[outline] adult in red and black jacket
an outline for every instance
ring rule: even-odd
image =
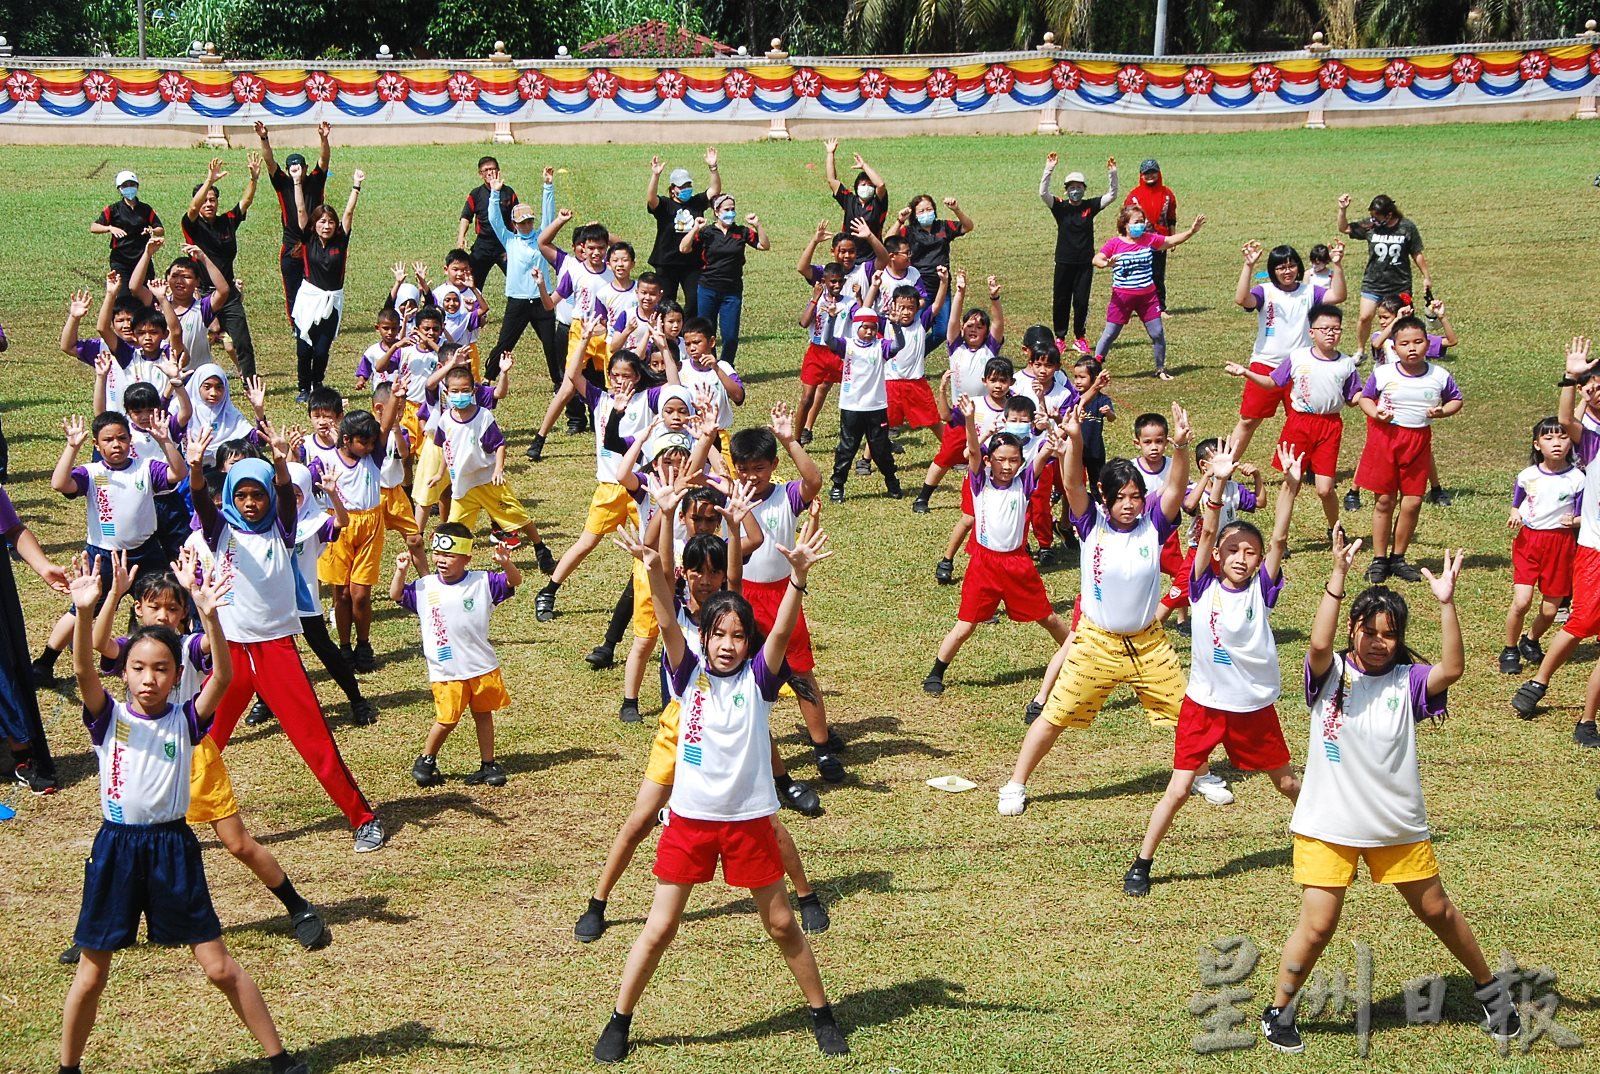
[[[291,320],[296,332],[297,352],[298,402],[303,402],[312,390],[324,384],[331,348],[338,332],[342,316],[351,227],[365,174],[359,169],[352,172],[352,188],[342,217],[327,203],[309,204],[305,191],[305,175],[295,175],[292,184],[301,259],[301,277],[291,309]]]
[[[307,206],[314,207],[323,203],[330,156],[330,123],[322,122],[318,128],[320,146],[318,162],[314,168],[307,170],[305,156],[297,152],[286,157],[281,168],[275,159],[266,125],[258,120],[255,127],[270,182],[278,198],[283,231],[280,259],[280,267],[284,288],[286,312],[291,311],[304,273],[304,263],[300,229],[297,223],[293,175],[297,172],[302,176],[302,185]]]
[[[1174,192],[1165,185],[1158,160],[1151,158],[1143,161],[1140,166],[1140,178],[1124,201],[1124,205],[1134,205],[1140,208],[1150,226],[1155,232],[1164,236],[1172,235],[1176,226],[1176,198]],[[1167,250],[1160,250],[1153,253],[1152,265],[1157,296],[1164,317],[1169,309],[1165,279]]]
[[[106,207],[89,227],[90,234],[110,234],[109,268],[121,275],[124,290],[143,283],[143,279],[133,280],[133,272],[143,256],[149,236],[164,234],[164,228],[158,215],[153,208],[139,199],[139,177],[129,169],[117,173],[115,184],[120,198]],[[148,266],[145,271],[148,278]]]
[[[506,251],[489,222],[488,215],[492,181],[500,176],[499,160],[491,156],[483,156],[478,163],[478,170],[482,183],[468,193],[460,217],[456,247],[465,249],[468,224],[472,223],[476,236],[467,254],[475,289],[482,290],[493,268],[499,267],[503,273],[506,267]],[[502,181],[500,187],[501,207],[505,219],[509,220],[518,201],[516,191]]]
[[[825,162],[826,178],[833,197],[844,213],[841,231],[848,235],[854,235],[853,224],[857,219],[864,220],[875,236],[882,236],[888,212],[888,194],[886,182],[876,170],[857,153],[853,154],[853,164],[858,170],[851,187],[846,187],[838,176],[836,157],[839,139],[828,139],[825,143]]]
[[[252,151],[247,162],[249,177],[235,206],[226,212],[220,211],[220,195],[216,185],[227,174],[220,159],[212,159],[205,181],[195,187],[193,198],[181,223],[185,241],[199,248],[206,258],[232,286],[225,299],[214,311],[214,317],[233,341],[239,370],[244,377],[255,377],[255,354],[240,290],[236,280],[235,263],[238,252],[237,232],[254,200],[263,163],[262,157]]]

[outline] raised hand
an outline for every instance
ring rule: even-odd
[[[785,403],[779,402],[774,404],[771,411],[770,426],[779,442],[785,445],[794,438],[794,417],[790,407]]]
[[[107,273],[105,277],[105,289],[107,293],[114,294],[120,290],[122,281],[121,275],[117,271],[113,270]]]
[[[1045,165],[1046,170],[1054,170],[1059,162],[1059,154],[1053,151],[1047,154]]]
[[[273,424],[269,418],[263,417],[259,423],[259,430],[268,441],[273,453],[274,461],[280,461],[287,462],[290,456],[290,449],[287,437],[284,431]]]
[[[1172,403],[1171,410],[1173,418],[1171,440],[1175,447],[1182,448],[1187,446],[1191,438],[1192,430],[1188,413],[1179,403]]]
[[[127,553],[123,550],[116,550],[111,553],[112,577],[111,591],[115,599],[119,599],[131,591],[132,585],[140,569],[136,563],[130,570],[127,561]],[[194,550],[186,545],[183,551],[193,556]]]
[[[114,365],[114,361],[109,353],[103,352],[96,357],[94,366],[97,379],[100,378],[105,378],[109,376]]]
[[[339,501],[338,475],[336,471],[330,468],[321,470],[317,486],[331,501]]]
[[[70,318],[80,320],[89,313],[92,303],[91,291],[83,290],[74,291],[69,300],[69,309],[68,314]]]
[[[828,538],[827,534],[819,529],[796,540],[795,546],[791,549],[779,543],[775,546],[789,563],[792,571],[798,581],[803,585],[809,571],[815,564],[833,556],[833,551],[826,548]]]
[[[1448,604],[1452,601],[1457,581],[1464,565],[1465,548],[1458,548],[1453,557],[1448,547],[1445,552],[1441,571],[1437,576],[1426,567],[1421,567],[1421,572],[1428,583],[1436,599],[1442,604]]]
[[[298,458],[303,456],[303,445],[308,432],[299,425],[289,427],[286,433],[291,458]]]
[[[266,390],[263,380],[257,375],[246,378],[245,385],[247,399],[255,410],[259,411],[264,409],[266,398]]]
[[[1341,240],[1335,240],[1329,247],[1331,264],[1341,264],[1345,251],[1345,243]]]
[[[650,168],[653,176],[657,176],[661,175],[664,169],[664,162],[660,156],[652,156],[650,163]]]
[[[75,450],[80,449],[88,437],[89,428],[84,418],[78,415],[72,415],[63,419],[63,429],[68,446]]]
[[[720,506],[716,509],[732,529],[739,527],[754,508],[753,484],[749,482],[734,482],[728,494],[726,507]]]
[[[1565,367],[1568,378],[1574,378],[1586,374],[1593,368],[1594,362],[1590,357],[1591,351],[1591,339],[1583,336],[1575,336],[1565,351]]]
[[[704,161],[708,168],[714,169],[718,166],[719,158],[719,154],[716,146],[708,146],[705,152]]]
[[[943,205],[952,211],[959,211],[958,201],[953,195],[942,199]]]
[[[83,615],[93,614],[101,593],[101,579],[90,557],[86,552],[74,555],[68,574],[68,591],[74,606]]]
[[[259,179],[260,174],[264,166],[264,161],[261,155],[257,152],[253,150],[247,154],[247,169],[250,175],[253,180]]]
[[[1228,449],[1225,447],[1218,450],[1209,458],[1208,465],[1210,475],[1225,482],[1230,479],[1236,468],[1237,464]]]
[[[324,141],[328,140],[331,133],[331,124],[325,120],[319,123],[317,130],[319,140]]]
[[[1358,536],[1346,544],[1342,521],[1333,527],[1332,544],[1331,548],[1335,573],[1341,576],[1350,569],[1360,548],[1361,540]]]
[[[653,553],[658,564],[659,562],[659,553],[650,548],[643,540],[642,528],[633,526],[625,525],[618,528],[613,537],[613,543],[624,550],[631,556],[650,566],[650,558]]]
[[[1256,240],[1250,240],[1243,245],[1242,250],[1244,264],[1252,269],[1260,260],[1264,252],[1262,244]]]
[[[208,179],[209,183],[214,184],[227,176],[223,161],[219,158],[214,158],[209,162],[208,169]]]
[[[391,271],[397,284],[406,282],[407,274],[403,261],[396,261],[391,267]]]
[[[967,422],[970,423],[975,420],[976,408],[974,400],[970,397],[966,395],[961,395],[957,402],[957,408]]]
[[[989,275],[986,281],[991,301],[1000,299],[1001,289],[997,277],[993,275]]]
[[[839,139],[835,138],[830,138],[825,140],[824,144],[826,153],[832,156],[836,151],[839,144]]]
[[[198,433],[189,435],[186,442],[185,451],[185,458],[191,470],[198,472],[203,464],[205,453],[211,442],[213,434],[211,428],[203,428]]]
[[[1352,202],[1351,194],[1346,193],[1342,193],[1337,199],[1338,207],[1347,211]]]
[[[502,572],[512,566],[512,550],[509,545],[501,544],[494,544],[491,551],[491,558],[501,567]]]
[[[858,153],[852,153],[852,166],[859,171],[865,170],[866,165],[863,157]]]

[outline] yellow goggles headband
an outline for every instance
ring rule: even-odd
[[[473,550],[474,540],[470,537],[462,537],[446,533],[434,533],[431,540],[431,551],[470,556]]]

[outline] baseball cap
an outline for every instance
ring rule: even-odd
[[[1064,180],[1064,185],[1069,185],[1074,183],[1086,185],[1086,176],[1081,172],[1075,171],[1068,174]]]
[[[298,165],[303,168],[306,166],[307,162],[303,154],[296,152],[288,155],[284,161],[284,167],[286,168]]]
[[[688,170],[683,168],[676,168],[669,175],[669,183],[674,186],[687,186],[692,185],[692,177]]]
[[[1160,166],[1156,158],[1148,158],[1141,163],[1139,170],[1141,175],[1153,172],[1160,172]]]
[[[138,175],[131,170],[125,170],[118,172],[114,181],[114,185],[118,187],[130,183],[137,185],[140,183]]]
[[[693,442],[687,433],[679,432],[663,432],[652,438],[647,446],[647,455],[652,462],[668,451],[679,450],[688,453],[692,452]]]
[[[536,215],[532,206],[525,203],[519,203],[511,209],[511,223],[518,223],[525,220],[530,220],[534,219]]]

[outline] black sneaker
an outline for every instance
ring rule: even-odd
[[[1525,719],[1533,717],[1548,688],[1545,684],[1532,679],[1520,685],[1511,700],[1511,705],[1516,712]]]
[[[894,500],[901,500],[905,497],[902,487],[897,483],[895,484],[886,486],[885,496]]]
[[[811,1010],[813,1032],[820,1051],[827,1056],[840,1056],[849,1054],[849,1047],[843,1032],[836,1022],[830,1007],[825,1006],[819,1010],[815,1009]]]
[[[81,949],[77,944],[73,944],[58,954],[58,963],[64,965],[77,965],[81,959]]]
[[[1025,707],[1024,720],[1025,725],[1031,725],[1043,713],[1044,705],[1034,700],[1030,700]]]
[[[1404,555],[1394,555],[1389,558],[1388,569],[1390,575],[1403,581],[1412,583],[1421,581],[1423,577],[1419,568],[1407,562]]]
[[[305,950],[316,950],[327,945],[331,939],[323,919],[315,907],[308,904],[303,910],[290,916],[291,925],[297,939]]]
[[[1572,737],[1573,743],[1586,748],[1600,748],[1600,733],[1597,729],[1594,721],[1576,723]]]
[[[492,545],[505,547],[513,551],[519,548],[523,542],[523,531],[519,529],[508,530],[496,525],[491,527],[490,540]]]
[[[846,752],[847,748],[846,742],[840,737],[836,730],[830,729],[826,744],[827,748],[832,752],[837,753],[841,753]]]
[[[36,689],[51,689],[57,681],[53,666],[48,666],[35,659],[30,666],[31,676]]]
[[[1476,988],[1473,994],[1480,1004],[1484,1017],[1478,1026],[1498,1044],[1504,1045],[1518,1038],[1521,1033],[1521,1019],[1515,1003],[1507,985],[1497,977],[1486,985]]]
[[[930,674],[922,681],[922,688],[925,693],[934,696],[941,696],[945,689],[945,685],[941,675]]]
[[[872,472],[872,467],[871,460],[864,456],[857,459],[854,468],[854,473],[859,476],[869,476]]]
[[[1530,666],[1536,667],[1541,664],[1544,657],[1544,653],[1539,643],[1528,636],[1523,634],[1518,643],[1517,647],[1523,661]]]
[[[1055,550],[1050,547],[1042,547],[1035,552],[1034,559],[1035,563],[1038,568],[1044,568],[1052,565],[1055,561]]]
[[[1181,636],[1186,637],[1192,637],[1192,621],[1186,618],[1175,623],[1175,631]]]
[[[540,622],[549,622],[555,618],[555,594],[542,591],[535,595],[535,606],[536,620]]]
[[[782,786],[777,787],[779,797],[782,804],[808,817],[816,817],[821,815],[823,811],[820,798],[816,791],[804,782],[797,780],[792,780],[786,787]]]
[[[1269,1005],[1263,1011],[1260,1022],[1262,1034],[1270,1045],[1276,1050],[1283,1053],[1296,1054],[1303,1052],[1305,1046],[1295,1023],[1295,1015],[1292,1009],[1285,1010]]]
[[[538,462],[542,460],[542,454],[545,443],[545,437],[537,434],[533,438],[529,446],[526,450],[526,458],[531,462]]]
[[[355,645],[352,654],[352,668],[359,673],[369,673],[376,670],[377,665],[374,652],[370,642],[360,642]]]
[[[570,436],[575,435],[579,435],[587,431],[586,424],[583,419],[579,418],[569,419],[566,428],[566,434]]]
[[[494,787],[504,786],[507,781],[507,775],[502,767],[495,761],[480,761],[480,768],[475,772],[464,777],[464,782],[469,785],[486,785]]]
[[[615,663],[614,656],[614,648],[606,643],[597,646],[583,659],[593,670],[598,671],[613,667]]]
[[[1453,506],[1453,495],[1447,490],[1441,487],[1433,487],[1427,495],[1427,502],[1433,505],[1444,507]]]
[[[1125,895],[1133,897],[1143,897],[1149,895],[1150,885],[1150,877],[1148,871],[1140,869],[1136,864],[1128,869],[1123,879],[1123,888]]]
[[[608,923],[604,915],[603,907],[595,905],[595,900],[591,900],[591,905],[579,918],[574,929],[574,936],[580,943],[591,943],[600,938],[606,930]]]
[[[628,1027],[614,1019],[607,1023],[593,1050],[593,1057],[597,1062],[605,1064],[617,1063],[626,1057],[629,1050]]]
[[[807,934],[815,934],[827,931],[831,925],[831,918],[825,906],[821,902],[819,897],[808,901],[800,901],[799,906],[799,914],[802,931]]]
[[[904,445],[895,441],[891,441],[890,445],[891,453],[894,455],[902,455],[905,451]]]
[[[1365,572],[1365,578],[1367,582],[1374,585],[1381,584],[1388,578],[1391,570],[1390,560],[1386,557],[1374,556]]]
[[[58,780],[54,775],[46,776],[39,773],[32,762],[17,763],[14,772],[16,783],[26,788],[37,797],[56,793],[59,788]]]
[[[541,573],[547,576],[552,575],[557,565],[557,561],[547,544],[541,541],[535,548],[536,565]]]
[[[812,429],[801,429],[796,438],[797,443],[803,447],[808,445],[812,442],[814,435]]]
[[[1343,510],[1347,512],[1352,512],[1359,511],[1362,505],[1359,491],[1352,487],[1345,495],[1343,499]]]
[[[830,502],[836,504],[842,504],[845,499],[843,486],[835,485],[830,488],[829,497]]]
[[[1522,669],[1522,660],[1518,647],[1508,646],[1502,649],[1498,662],[1499,673],[1514,675],[1520,673]]]
[[[949,558],[943,558],[936,564],[935,575],[936,581],[943,586],[953,584],[953,560]]]
[[[353,724],[357,726],[371,726],[377,722],[378,711],[373,701],[364,698],[351,704],[351,716]]]
[[[444,778],[440,773],[435,759],[423,755],[418,757],[414,763],[411,772],[412,777],[418,786],[425,788],[444,784]]]
[[[918,514],[928,514],[931,508],[929,500],[919,495],[913,501],[911,508],[912,512]]]
[[[257,699],[253,704],[243,722],[248,726],[260,726],[270,722],[275,718],[273,714],[263,700]]]
[[[344,644],[339,647],[340,657],[347,668],[354,670],[354,656],[353,649],[349,644]]]
[[[818,771],[824,780],[831,783],[838,783],[843,781],[846,775],[845,768],[834,752],[824,746],[813,746]]]
[[[624,700],[619,708],[619,719],[625,723],[641,723],[642,717],[637,702]]]

